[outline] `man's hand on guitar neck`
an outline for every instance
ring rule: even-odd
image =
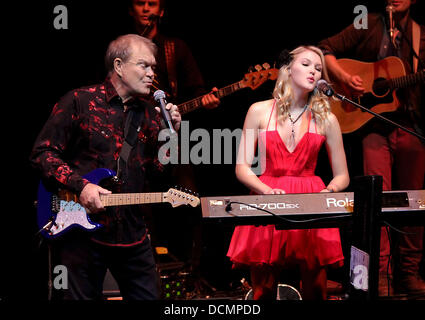
[[[220,100],[213,94],[213,92],[217,92],[218,90],[215,86],[211,91],[211,92],[203,96],[201,100],[202,104],[203,107],[207,109],[211,109],[215,108],[220,104]]]
[[[105,209],[100,199],[100,195],[112,194],[112,192],[97,185],[96,184],[88,183],[83,189],[80,194],[79,199],[81,205],[92,213],[100,212],[105,210]]]

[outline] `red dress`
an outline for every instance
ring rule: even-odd
[[[344,259],[340,240],[339,229],[335,228],[284,230],[276,230],[274,224],[265,226],[237,226],[234,231],[227,255],[235,265],[257,265],[264,264],[284,266],[305,263],[311,268],[333,264],[341,266]],[[258,178],[269,187],[282,189],[287,193],[310,193],[319,192],[325,188],[323,181],[315,173],[318,154],[324,141],[325,137],[317,133],[317,127],[314,132],[310,132],[311,112],[307,131],[296,146],[293,152],[289,152],[277,130],[268,130],[268,124],[266,131],[262,131],[259,136],[260,142],[260,152],[265,151],[265,158],[262,163],[266,164],[264,173]],[[273,112],[273,106],[269,120]]]

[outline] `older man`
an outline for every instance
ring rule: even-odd
[[[149,176],[153,173],[162,171],[162,167],[158,157],[158,133],[160,128],[158,111],[143,98],[149,95],[154,75],[156,46],[147,38],[132,34],[122,36],[111,42],[107,50],[105,58],[108,75],[104,83],[73,90],[64,95],[56,105],[35,143],[31,156],[31,162],[40,172],[46,184],[52,187],[70,190],[79,196],[80,203],[91,212],[100,213],[92,216],[94,221],[100,222],[105,226],[92,233],[79,230],[73,230],[54,242],[54,261],[66,267],[68,274],[68,289],[60,291],[65,299],[101,299],[103,282],[108,267],[118,284],[123,298],[131,300],[145,300],[158,298],[158,284],[152,251],[143,217],[143,207],[133,206],[103,207],[99,196],[113,191],[126,192],[144,192],[149,187]],[[83,176],[97,168],[106,168],[118,172],[119,182],[107,189],[91,182]],[[170,113],[175,130],[179,129],[181,118],[176,105],[168,104],[167,108]],[[125,147],[129,156],[125,157],[121,152]]]

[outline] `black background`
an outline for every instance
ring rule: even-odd
[[[1,278],[5,279],[1,287],[0,298],[27,298],[44,299],[45,291],[39,288],[46,271],[37,252],[33,236],[36,231],[34,202],[39,178],[28,165],[28,157],[33,143],[56,101],[67,91],[78,87],[101,82],[105,77],[103,58],[108,42],[131,29],[125,1],[69,1],[44,1],[27,3],[17,2],[16,8],[5,11],[16,17],[4,26],[3,64],[7,87],[4,97],[3,114],[3,176],[5,191],[4,198],[2,244],[3,253]],[[352,23],[356,15],[352,12],[357,4],[366,5],[370,13],[384,9],[384,1],[284,1],[268,0],[248,2],[240,0],[192,1],[175,1],[169,0],[162,26],[163,33],[183,38],[192,50],[202,72],[208,88],[215,86],[219,88],[241,80],[249,67],[267,62],[272,66],[281,49],[291,49],[302,44],[315,44],[322,39],[332,35]],[[221,105],[215,110],[201,110],[193,112],[194,126],[211,130],[228,128],[232,130],[242,127],[246,111],[253,102],[269,98],[273,87],[272,81],[254,91],[245,89],[223,99]],[[203,274],[215,287],[226,289],[241,278],[241,274],[230,270],[230,265],[225,256],[232,228],[228,226],[209,226],[203,231],[203,256],[201,263]],[[211,165],[196,166],[200,196],[232,195],[243,194],[248,191],[235,179],[234,165]],[[52,12],[57,5],[65,5],[68,10],[68,30],[56,30],[52,24],[56,15]],[[425,24],[424,0],[415,5],[413,16],[418,23]],[[351,175],[361,174],[358,154],[348,154]],[[318,169],[326,179],[330,174],[326,157],[319,159]]]

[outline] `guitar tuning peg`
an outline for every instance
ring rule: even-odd
[[[270,69],[270,65],[267,63],[263,63],[262,65],[265,70],[266,70]]]
[[[249,73],[254,72],[254,70],[255,70],[253,66],[251,66],[248,68],[248,72],[251,72]]]
[[[261,71],[262,69],[262,67],[261,66],[257,64],[255,67],[255,68],[257,71]]]

